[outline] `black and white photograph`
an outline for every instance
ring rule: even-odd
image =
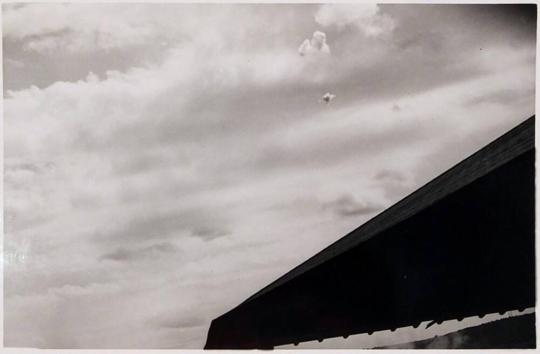
[[[352,349],[536,349],[535,132],[537,4],[475,4],[342,2],[318,3],[220,3],[101,2],[2,3],[3,169],[3,348],[116,350],[173,349],[241,350]]]

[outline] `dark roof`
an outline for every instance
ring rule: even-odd
[[[359,227],[332,244],[245,300],[247,302],[256,298],[336,256],[341,254],[385,230],[415,214],[455,191],[470,183],[525,152],[534,148],[534,115],[502,136],[448,170],[416,191],[374,217]]]
[[[205,349],[271,348],[279,345],[360,333],[367,333],[419,324],[424,321],[442,321],[535,306],[535,189],[534,116],[527,120],[444,173],[269,285],[233,309],[212,321]]]

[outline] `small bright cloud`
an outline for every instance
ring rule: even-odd
[[[300,46],[298,50],[299,54],[302,56],[310,55],[320,53],[326,54],[330,54],[330,49],[326,41],[326,33],[319,31],[315,31],[313,34],[311,39],[306,39]]]
[[[321,5],[315,15],[315,21],[324,27],[336,26],[339,30],[350,25],[355,26],[368,37],[377,37],[391,32],[395,27],[395,22],[391,17],[386,14],[381,13],[377,4],[329,4]]]

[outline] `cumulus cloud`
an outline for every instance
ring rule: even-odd
[[[124,5],[111,3],[103,4],[64,4],[28,4],[24,6],[5,6],[3,13],[3,34],[5,39],[21,43],[24,49],[50,55],[55,55],[55,51],[66,54],[105,52],[132,49],[140,46],[145,50],[151,50],[173,48],[197,36],[197,41],[219,50],[229,45],[237,36],[244,37],[245,26],[261,25],[261,21],[269,20],[260,16],[250,16],[249,10],[236,6],[217,7],[206,4],[200,4],[188,6],[172,6],[165,4],[134,4],[128,7]],[[232,16],[242,20],[243,26],[231,26],[235,21]],[[42,19],[37,23],[27,26],[37,18]],[[267,28],[267,32],[270,36],[272,31]]]
[[[10,192],[5,194],[5,216],[7,220],[5,231],[8,232],[25,229],[42,220],[58,210],[58,204],[49,204],[45,201],[53,194],[45,185],[58,176],[55,163],[47,161],[28,161],[20,162],[7,159],[4,166],[4,183]],[[32,213],[26,213],[30,209],[35,211]]]
[[[362,32],[366,37],[376,37],[387,34],[393,31],[395,27],[395,21],[388,15],[381,12],[379,6],[373,3],[366,3],[364,4],[327,4],[321,5],[315,15],[315,21],[324,27],[336,26],[339,30],[350,25],[354,26]]]
[[[330,54],[330,48],[326,42],[326,33],[319,31],[315,31],[313,34],[311,39],[307,39],[302,43],[298,49],[299,54],[302,56],[310,55],[314,55],[318,53],[326,54]]]

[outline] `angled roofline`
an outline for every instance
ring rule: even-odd
[[[380,232],[393,226],[426,208],[441,199],[467,185],[516,157],[534,148],[535,120],[535,114],[509,131],[449,169],[437,177],[366,222],[291,270],[251,296],[229,312],[233,311],[240,306],[253,300],[333,258],[353,248],[371,238]]]

